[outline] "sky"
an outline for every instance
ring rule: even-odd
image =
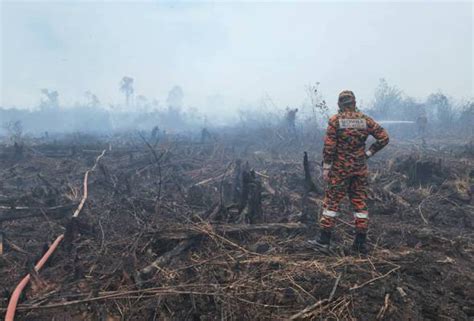
[[[160,1],[6,1],[0,0],[0,25],[0,106],[34,107],[39,104],[42,87],[58,91],[61,105],[69,105],[83,101],[86,90],[95,93],[103,104],[123,104],[124,98],[119,89],[119,82],[124,75],[135,79],[135,93],[165,103],[168,91],[177,84],[183,88],[185,105],[197,107],[202,112],[232,112],[244,105],[253,105],[268,96],[277,107],[297,106],[306,99],[305,86],[319,82],[321,93],[330,105],[336,105],[338,92],[345,89],[352,89],[361,103],[370,104],[380,77],[400,88],[408,95],[421,99],[439,90],[452,97],[468,99],[474,96],[473,2],[381,2],[344,2],[210,1],[206,2]]]

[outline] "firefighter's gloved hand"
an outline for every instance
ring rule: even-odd
[[[368,149],[365,153],[366,157],[369,158],[374,154],[369,150]]]
[[[329,175],[331,167],[331,164],[329,164],[323,163],[323,180],[327,182],[329,181]]]
[[[329,170],[323,170],[323,180],[327,182],[329,181]]]

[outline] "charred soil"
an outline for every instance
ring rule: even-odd
[[[460,148],[459,152],[445,151],[442,144],[422,147],[412,142],[394,142],[370,161],[370,253],[366,256],[344,254],[353,239],[352,219],[347,201],[336,227],[335,254],[328,256],[314,250],[306,241],[317,236],[317,218],[321,210],[323,183],[320,179],[320,147],[282,140],[275,145],[240,136],[202,143],[180,138],[151,142],[138,138],[119,138],[78,143],[64,141],[31,143],[19,154],[12,146],[0,149],[0,221],[4,247],[0,260],[1,311],[4,316],[11,292],[58,235],[65,233],[65,238],[45,267],[34,277],[25,291],[17,308],[16,320],[269,320],[298,319],[331,320],[474,320],[474,245],[473,157]],[[105,154],[88,178],[88,198],[82,211],[76,219],[71,218],[82,197],[84,175],[104,149]],[[309,162],[303,165],[303,153],[307,149]]]

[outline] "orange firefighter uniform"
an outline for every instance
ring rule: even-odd
[[[358,110],[356,106],[355,96],[352,91],[342,91],[339,96],[339,112],[329,119],[327,130],[324,142],[323,159],[323,174],[327,184],[323,205],[323,210],[320,220],[323,242],[329,244],[330,232],[335,223],[335,218],[338,214],[341,200],[348,195],[353,208],[356,232],[364,235],[362,241],[365,242],[365,236],[368,226],[368,210],[366,202],[367,197],[368,179],[367,159],[379,151],[389,143],[389,137],[387,131],[371,118]],[[377,140],[366,150],[366,141],[370,134]]]

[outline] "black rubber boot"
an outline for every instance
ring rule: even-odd
[[[320,234],[319,243],[325,245],[330,245],[331,235],[331,231],[327,229],[323,229]]]
[[[366,242],[367,234],[365,233],[357,232],[353,243],[352,250],[355,252],[362,254],[367,254]]]
[[[322,229],[320,234],[319,239],[312,240],[308,241],[308,243],[316,247],[317,249],[322,250],[325,252],[329,252],[330,248],[331,232],[331,230],[326,229]]]

